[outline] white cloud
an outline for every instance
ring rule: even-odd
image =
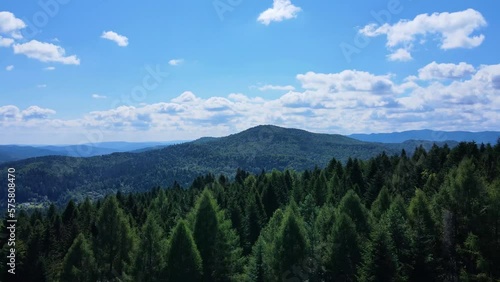
[[[18,107],[12,105],[0,106],[0,124],[8,122],[20,122],[30,120],[43,119],[47,119],[50,115],[54,115],[56,113],[54,110],[46,108],[42,108],[38,106],[31,106],[21,111]]]
[[[484,40],[485,36],[482,34],[474,34],[481,28],[488,24],[481,13],[472,9],[468,9],[463,11],[448,13],[450,12],[417,15],[413,20],[402,20],[392,25],[388,23],[382,25],[372,24],[368,24],[358,31],[365,36],[374,37],[384,35],[388,38],[386,45],[388,49],[392,50],[399,47],[409,52],[408,46],[415,44],[422,44],[426,42],[426,38],[433,36],[432,39],[439,40],[439,47],[444,50],[459,48],[473,48],[479,46]]]
[[[421,80],[419,72],[400,81],[392,74],[378,74],[356,70],[346,70],[336,73],[311,73],[297,74],[296,78],[302,89],[290,91],[277,98],[250,97],[242,93],[232,93],[225,97],[219,96],[204,98],[187,91],[167,101],[137,106],[121,106],[107,110],[91,112],[75,120],[60,120],[49,117],[56,112],[50,110],[22,111],[13,105],[0,107],[0,129],[10,126],[26,130],[30,135],[38,127],[50,132],[62,130],[79,132],[97,130],[109,138],[126,138],[130,140],[137,138],[148,140],[168,139],[174,136],[178,139],[190,139],[208,135],[219,136],[230,134],[260,124],[272,124],[289,127],[296,127],[317,132],[325,132],[345,134],[356,132],[382,132],[429,128],[439,130],[497,130],[500,117],[500,64],[473,66],[474,71],[465,63],[465,67],[458,64],[431,64],[420,69],[438,69],[430,72],[430,80]],[[29,119],[29,111],[38,113],[37,117],[42,119]],[[446,77],[458,78],[462,79],[440,79]]]
[[[12,65],[8,65],[5,69],[8,71],[12,71],[14,68],[14,66]]]
[[[15,106],[11,105],[7,105],[5,106],[0,106],[0,122],[10,121],[14,121],[18,119],[19,117],[20,112],[18,108]]]
[[[387,55],[388,60],[391,61],[403,61],[401,62],[409,61],[413,59],[409,51],[404,48],[400,48],[391,54]]]
[[[13,49],[15,54],[23,54],[30,58],[38,60],[42,62],[56,62],[64,64],[69,64],[80,65],[80,60],[76,55],[66,56],[65,49],[57,45],[49,43],[41,42],[36,40],[32,40],[28,42],[21,44],[14,44]]]
[[[293,5],[290,0],[273,0],[273,7],[268,9],[260,14],[257,20],[258,21],[263,24],[268,25],[272,22],[280,22],[286,19],[296,18],[298,13],[301,11],[301,8]]]
[[[43,68],[43,70],[48,71],[56,70],[55,69],[55,67],[51,66]]]
[[[45,84],[41,84],[37,85],[37,88],[45,88],[48,86]]]
[[[10,12],[4,11],[0,11],[0,33],[8,34],[14,38],[17,39],[21,39],[22,37],[20,33],[20,30],[26,27],[26,24],[20,19],[16,18],[14,14]]]
[[[129,45],[128,39],[126,36],[120,35],[117,33],[113,31],[104,31],[101,36],[101,38],[113,41],[119,45],[117,46],[125,47]]]
[[[14,42],[14,40],[10,38],[5,38],[1,36],[0,37],[0,47],[7,47],[11,46]]]
[[[36,106],[31,106],[21,112],[21,115],[24,120],[39,119],[45,119],[49,117],[50,115],[54,115],[56,113],[55,111],[51,109],[43,108]]]
[[[475,72],[475,68],[471,65],[464,62],[461,62],[458,64],[445,63],[439,64],[434,61],[433,62],[425,66],[418,71],[419,75],[418,74],[419,79],[425,80],[442,79],[460,79],[471,75]]]
[[[92,98],[97,99],[106,99],[107,97],[107,96],[96,94],[92,94],[92,96],[91,94]]]
[[[258,88],[261,91],[274,90],[291,91],[295,90],[295,87],[294,87],[290,85],[283,86],[273,85],[265,85]]]
[[[177,66],[183,63],[185,61],[182,59],[171,59],[168,63],[170,64],[168,65]]]

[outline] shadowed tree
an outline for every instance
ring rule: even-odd
[[[361,260],[360,247],[356,226],[350,217],[345,212],[338,212],[333,230],[333,231],[328,243],[328,254],[327,268],[331,273],[333,281],[355,281],[356,269]]]
[[[184,220],[180,220],[175,228],[169,241],[167,260],[167,265],[164,272],[164,277],[166,281],[173,282],[196,281],[200,281],[202,277],[202,259],[191,234]]]
[[[355,224],[357,232],[362,236],[367,236],[370,232],[371,227],[370,220],[370,215],[368,211],[361,201],[359,197],[353,190],[349,190],[342,199],[339,204],[338,209],[338,213],[345,213],[352,219]]]
[[[65,256],[63,261],[62,268],[62,272],[60,276],[60,281],[90,282],[93,282],[97,280],[96,265],[94,255],[92,250],[84,235],[81,232],[76,238],[68,251]]]
[[[100,209],[96,223],[97,231],[97,235],[94,240],[95,244],[97,262],[100,267],[100,274],[102,278],[111,279],[127,276],[128,267],[127,266],[131,264],[135,249],[136,243],[136,238],[130,225],[128,218],[124,215],[123,211],[119,206],[115,197],[111,196],[106,199]]]
[[[372,213],[375,218],[380,219],[384,213],[385,212],[389,209],[391,202],[389,192],[386,186],[382,186],[384,187],[381,189],[379,194],[376,199],[373,203],[371,207],[371,209]]]
[[[398,271],[399,273],[397,256],[395,252],[393,244],[392,244],[390,235],[385,226],[383,224],[377,226],[373,232],[372,231],[370,242],[368,243],[363,255],[363,260],[358,272],[359,274],[359,281],[373,282],[382,281],[398,281]]]
[[[200,196],[196,203],[193,211],[190,215],[193,227],[193,236],[202,259],[203,265],[203,281],[230,281],[242,273],[242,251],[239,245],[239,238],[233,229],[230,220],[226,219],[224,212],[220,210],[210,191],[205,189]]]
[[[286,271],[290,271],[295,266],[301,265],[306,257],[309,248],[309,244],[303,220],[297,212],[293,210],[292,206],[289,206],[286,211],[280,227],[272,244],[271,248],[274,255],[272,264],[276,279],[281,279],[281,277]]]
[[[147,218],[144,226],[142,227],[139,245],[139,250],[136,255],[134,269],[135,267],[135,279],[138,281],[158,281],[161,276],[161,272],[165,266],[165,260],[167,244],[162,227],[161,227],[155,214],[154,213],[150,213]]]

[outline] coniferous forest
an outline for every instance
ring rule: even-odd
[[[50,206],[47,210],[21,211],[18,216],[16,250],[16,275],[9,275],[6,270],[7,236],[1,236],[2,254],[0,268],[2,281],[264,281],[500,281],[500,142],[494,145],[478,145],[474,143],[460,143],[454,148],[433,146],[428,152],[422,147],[395,155],[380,154],[368,160],[348,159],[345,163],[332,158],[327,166],[304,171],[276,170],[254,174],[239,169],[233,176],[208,174],[197,177],[189,187],[158,187],[142,193],[117,193],[96,201],[70,201],[63,207]]]

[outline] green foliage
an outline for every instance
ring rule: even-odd
[[[167,241],[162,228],[157,217],[154,213],[150,213],[147,218],[145,225],[142,227],[138,251],[137,251],[133,267],[135,271],[134,276],[137,280],[144,281],[158,281],[162,276],[162,272],[165,267],[165,259],[167,251]]]
[[[177,182],[167,189],[150,186],[146,192],[126,193],[127,187],[101,200],[91,197],[49,206],[44,210],[19,211],[16,229],[16,277],[0,276],[3,281],[307,281],[495,281],[500,277],[500,228],[500,143],[474,149],[475,144],[462,144],[454,148],[434,146],[428,151],[419,146],[411,156],[405,152],[390,157],[384,153],[366,161],[353,157],[346,163],[334,158],[324,170],[318,167],[302,171],[259,170],[258,174],[239,169],[234,178],[219,174],[222,170],[193,178],[191,188],[182,188]],[[0,236],[0,269],[4,274],[7,268],[6,257],[9,250],[6,218]],[[131,163],[124,162],[106,185],[118,180]],[[206,152],[192,144],[181,153],[203,156]],[[146,166],[143,181],[165,175],[151,173]],[[68,173],[77,167],[67,167],[56,172]],[[59,179],[53,185],[74,185]],[[222,164],[229,154],[216,156]],[[255,156],[256,163],[265,162],[260,156]],[[42,162],[45,168],[56,164]],[[90,175],[87,183],[95,183]],[[95,191],[102,191],[98,184]]]
[[[84,235],[80,233],[76,238],[71,246],[68,251],[63,260],[62,268],[62,272],[60,278],[61,281],[90,282],[96,281],[97,277],[96,264],[93,252],[90,245]]]
[[[392,243],[390,234],[384,225],[379,225],[371,235],[371,239],[364,252],[362,264],[359,269],[359,280],[362,281],[372,282],[381,281],[398,281],[398,275],[399,271],[398,264],[398,259],[394,247]]]
[[[344,213],[350,217],[353,221],[356,227],[357,232],[364,236],[370,233],[371,227],[371,220],[369,212],[366,208],[361,202],[361,200],[354,190],[349,190],[339,203],[338,210],[339,213]]]
[[[164,277],[166,281],[176,282],[191,281],[200,281],[202,277],[202,273],[203,269],[202,264],[202,259],[191,234],[185,221],[181,220],[174,229],[170,238],[167,259],[167,265],[164,271]]]
[[[272,244],[271,249],[274,256],[271,262],[271,265],[274,271],[274,278],[278,280],[281,278],[282,274],[291,269],[295,265],[300,265],[306,257],[308,251],[309,245],[303,220],[300,215],[297,214],[290,205],[286,211],[280,227],[278,229]]]
[[[371,207],[372,214],[373,214],[375,218],[380,219],[384,212],[389,209],[391,202],[389,192],[386,186],[384,186],[381,190],[376,199],[373,203]]]
[[[242,251],[239,245],[239,237],[232,228],[231,222],[227,220],[223,211],[221,211],[212,194],[209,190],[204,190],[197,201],[192,215],[193,221],[193,236],[202,259],[203,267],[203,281],[230,281],[237,277],[242,271],[242,264],[241,257]]]
[[[337,214],[335,223],[332,234],[328,241],[327,252],[328,259],[326,263],[326,267],[330,273],[330,277],[335,280],[351,281],[355,279],[356,270],[361,260],[361,252],[359,236],[356,230],[356,225],[346,213],[342,212]]]
[[[131,227],[128,218],[119,206],[115,197],[111,196],[106,199],[99,211],[96,223],[97,234],[94,238],[94,245],[97,262],[100,272],[100,277],[107,279],[113,279],[123,277],[128,274],[132,261],[136,245],[136,236],[134,231]]]

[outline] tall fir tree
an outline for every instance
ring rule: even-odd
[[[202,265],[202,259],[187,224],[184,220],[180,220],[174,229],[168,245],[168,253],[166,261],[166,266],[164,270],[164,280],[171,282],[198,281],[201,281],[203,268]]]
[[[60,281],[89,282],[93,282],[97,280],[97,274],[96,263],[93,252],[90,245],[84,235],[81,232],[76,238],[63,259],[62,270],[60,277]]]
[[[359,281],[368,282],[372,282],[385,281],[389,282],[394,281],[399,281],[399,275],[400,270],[398,266],[398,259],[389,233],[386,226],[382,224],[377,226],[371,235],[371,238],[363,254],[363,259],[358,271]]]
[[[101,279],[113,279],[126,277],[128,276],[134,253],[136,244],[136,237],[127,217],[119,206],[118,202],[114,196],[110,196],[103,203],[99,211],[96,223],[97,231],[97,235],[94,239],[94,247],[96,251],[96,258],[97,262],[100,267],[100,275]]]
[[[138,251],[136,254],[134,266],[134,277],[136,281],[159,281],[163,270],[165,266],[165,259],[167,251],[167,241],[163,229],[160,224],[157,215],[152,211],[148,216],[146,222],[142,228],[141,233]]]

